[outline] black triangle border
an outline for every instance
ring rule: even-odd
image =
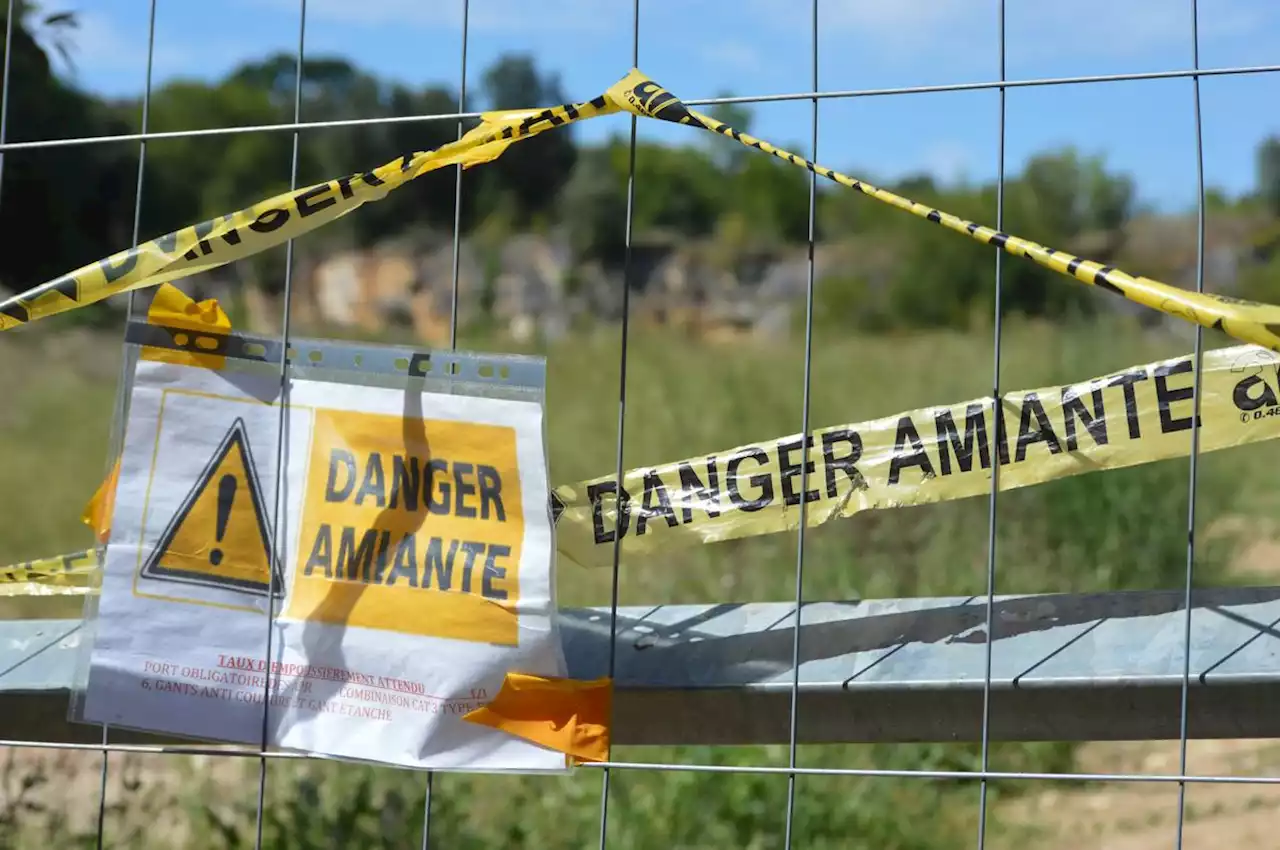
[[[240,579],[216,579],[204,574],[162,566],[160,562],[180,527],[211,480],[218,467],[238,442],[246,462],[246,476],[252,504],[266,547],[274,584],[274,595],[279,596],[283,587],[283,582],[270,527],[266,516],[255,464],[248,440],[247,428],[242,418],[237,417],[204,467],[192,488],[171,520],[139,573],[139,578],[200,586],[266,597],[268,589],[265,583]]]

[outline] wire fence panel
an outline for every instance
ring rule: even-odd
[[[828,467],[795,466],[794,530],[642,557],[625,555],[617,525],[608,569],[559,568],[561,612],[570,676],[616,682],[611,756],[557,778],[414,772],[272,751],[266,710],[258,746],[218,746],[64,722],[81,636],[80,599],[0,600],[1,834],[7,846],[204,847],[461,846],[1000,848],[1018,846],[1206,847],[1269,838],[1280,823],[1280,761],[1266,739],[1280,738],[1279,617],[1267,445],[1202,454],[1200,368],[1170,398],[1187,414],[1185,457],[1009,490],[997,458],[984,497],[884,510],[810,527],[807,492],[833,481]],[[548,353],[552,479],[578,481],[790,434],[976,398],[1008,418],[1008,394],[1188,354],[1195,364],[1227,338],[1121,307],[1100,315],[1076,283],[923,223],[727,140],[627,115],[577,148],[552,133],[482,169],[444,168],[329,230],[188,282],[233,304],[237,330],[279,341],[281,391],[289,387],[285,352],[299,334]],[[697,14],[651,0],[550,4],[543,21],[502,0],[459,0],[441,22],[458,28],[457,58],[424,57],[447,83],[418,90],[365,78],[307,39],[320,7],[300,0],[279,55],[229,81],[233,107],[155,78],[166,4],[146,0],[145,75],[136,118],[83,131],[20,124],[39,81],[29,33],[45,10],[8,0],[0,116],[0,210],[21,202],[34,230],[44,226],[30,181],[79,155],[124,157],[114,179],[133,188],[128,217],[82,215],[99,238],[147,238],[180,203],[226,206],[318,180],[459,139],[483,110],[549,105],[585,95],[539,79],[512,45],[622,57],[701,109],[790,134],[759,136],[819,163],[860,156],[882,129],[912,148],[894,190],[1011,235],[1067,237],[1063,248],[1199,292],[1280,300],[1280,140],[1258,150],[1258,189],[1233,201],[1211,187],[1238,180],[1221,163],[1254,155],[1237,133],[1238,103],[1274,104],[1280,51],[1202,48],[1202,32],[1238,34],[1267,17],[1188,0],[1179,25],[1139,2],[1089,5],[1084,27],[1139,38],[1160,26],[1185,30],[1186,56],[1168,67],[1112,50],[1104,59],[1053,62],[1018,39],[1063,40],[1052,13],[999,0],[941,21],[971,52],[963,79],[930,60],[895,64],[863,57],[855,33],[877,22],[842,3],[798,3],[770,25],[764,51],[727,39],[712,46],[720,63],[776,68],[768,91],[705,91],[687,43]],[[0,447],[16,457],[45,430],[79,460],[101,454],[90,424],[123,423],[129,376],[115,328],[147,308],[144,293],[130,293],[102,326],[60,341],[52,325],[0,346],[18,380],[0,379],[14,412]],[[1103,87],[1130,105],[1096,124],[1098,147],[1116,138],[1169,164],[1160,197],[1185,200],[1181,214],[1142,209],[1138,189],[1084,154],[1034,151],[1039,140],[1076,134]],[[32,518],[66,506],[14,507],[14,559],[69,538],[66,528]],[[24,491],[36,475],[80,485],[96,477],[48,454],[4,474],[7,488]],[[593,18],[589,36],[561,36],[562,15]],[[1008,420],[1019,453],[1030,431],[1025,407]],[[67,398],[101,411],[69,426]],[[1129,415],[1102,423],[1137,438],[1133,400]],[[921,49],[903,11],[901,55]],[[276,468],[286,452],[286,405],[281,406]],[[62,402],[20,390],[22,384],[51,386]],[[210,162],[244,166],[224,180]]]

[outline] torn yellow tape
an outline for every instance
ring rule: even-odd
[[[81,520],[93,530],[99,542],[106,543],[109,537],[111,518],[114,502],[115,491],[118,484],[121,464],[118,457],[107,476],[97,489],[82,513]]]
[[[89,549],[64,555],[28,561],[0,568],[0,595],[13,595],[5,592],[8,588],[23,585],[28,585],[39,589],[30,591],[30,595],[59,592],[83,594],[91,589],[100,565],[96,550]]]
[[[38,319],[79,308],[114,295],[175,280],[249,257],[316,229],[347,214],[369,201],[374,201],[422,174],[453,164],[467,168],[493,160],[514,143],[549,129],[618,110],[618,106],[601,97],[589,102],[532,110],[503,111],[482,114],[481,124],[456,141],[432,151],[410,153],[370,171],[337,178],[265,199],[247,208],[180,229],[71,272],[0,303],[0,330],[8,330]]]
[[[811,433],[806,440],[792,435],[624,473],[621,517],[613,475],[554,488],[550,497],[559,556],[583,566],[611,566],[616,532],[621,531],[624,557],[791,530],[798,528],[802,469],[807,467],[807,523],[811,528],[858,512],[956,500],[989,493],[993,463],[1001,465],[1000,489],[1010,490],[1085,473],[1133,466],[1189,455],[1194,358],[1189,355],[1133,367],[1078,383],[1005,394],[997,428],[991,397],[909,411],[866,422],[828,427]],[[1207,452],[1280,438],[1280,355],[1256,346],[1235,346],[1205,353],[1202,374],[1200,450]],[[106,530],[87,511],[85,520],[103,535]]]
[[[197,335],[203,332],[226,335],[232,330],[231,322],[217,301],[212,298],[197,302],[171,284],[165,283],[159,286],[148,310],[147,321],[152,324],[191,331]],[[120,472],[120,461],[117,457],[107,478],[102,482],[85,508],[80,519],[93,529],[99,542],[104,543],[108,540],[115,492]],[[139,356],[143,359],[220,370],[225,364],[225,356],[195,353],[182,350],[143,346]]]
[[[1000,477],[1004,490],[1091,471],[1124,467],[1188,454],[1190,417],[1170,412],[1191,406],[1191,360],[1186,357],[1136,368],[1074,386],[1016,393],[1006,397],[998,429],[987,398],[950,408],[919,410],[859,425],[841,426],[652,468],[631,471],[624,476],[620,517],[616,483],[609,477],[556,488],[552,497],[560,554],[583,565],[611,564],[616,522],[624,552],[648,552],[796,528],[801,498],[811,503],[808,524],[815,525],[859,511],[964,498],[988,492],[991,462],[1010,466]],[[642,117],[695,126],[724,135],[927,220],[1155,309],[1257,345],[1214,351],[1205,357],[1202,450],[1209,451],[1277,437],[1275,359],[1266,350],[1280,351],[1280,307],[1191,292],[1066,254],[915,202],[804,159],[693,110],[635,68],[627,76],[593,101],[544,109],[490,113],[462,139],[431,152],[409,154],[378,169],[277,196],[236,213],[175,232],[71,273],[0,304],[0,330],[130,290],[159,284],[255,254],[326,223],[428,171],[450,164],[468,167],[495,159],[513,142],[565,124],[622,110]],[[800,494],[800,469],[810,468],[814,483]],[[1009,436],[1010,414],[1017,419],[1017,436]]]
[[[1280,307],[1212,294],[1198,294],[1150,278],[1134,276],[1113,267],[1083,259],[995,229],[975,223],[906,198],[798,156],[687,107],[679,98],[647,79],[641,85],[629,84],[630,76],[609,91],[611,96],[621,101],[629,111],[639,116],[698,127],[723,135],[860,192],[882,202],[972,238],[981,243],[994,245],[1016,256],[1026,257],[1042,266],[1090,285],[1095,285],[1160,312],[1211,328],[1216,328],[1241,341],[1280,351]]]
[[[202,333],[225,335],[233,331],[229,318],[216,300],[212,298],[197,302],[176,287],[166,283],[160,285],[148,310],[147,319],[150,324],[194,332],[199,345]],[[225,356],[192,352],[159,347],[143,346],[139,356],[146,360],[194,366],[217,370],[225,365]]]
[[[1190,454],[1194,357],[1190,355],[1134,367],[1080,383],[1005,394],[997,427],[992,398],[909,411],[876,420],[821,429],[807,436],[793,435],[624,473],[620,501],[614,475],[554,489],[552,498],[559,555],[585,566],[610,566],[613,561],[615,534],[620,534],[623,557],[797,529],[802,497],[808,504],[806,525],[818,526],[858,512],[956,500],[990,493],[993,464],[1000,464],[999,489],[1011,490],[1089,472],[1123,468]],[[1202,369],[1200,451],[1208,452],[1280,437],[1280,356],[1256,346],[1239,346],[1206,352]],[[807,481],[802,494],[801,470],[807,468]]]
[[[1147,277],[1137,276],[966,220],[861,181],[777,147],[694,110],[635,68],[625,77],[592,101],[547,108],[485,113],[480,124],[461,139],[432,151],[411,153],[371,171],[347,176],[273,197],[238,212],[184,228],[112,256],[0,302],[0,330],[7,330],[42,317],[68,311],[116,294],[177,279],[248,257],[319,227],[427,172],[448,165],[469,167],[494,160],[512,143],[560,126],[619,111],[668,122],[699,127],[733,139],[907,212],[1091,285],[1095,285],[1168,315],[1220,330],[1241,341],[1280,351],[1280,307],[1212,294],[1197,294]]]
[[[812,527],[860,512],[956,500],[989,493],[993,464],[1000,464],[1000,490],[1010,490],[1090,472],[1130,467],[1189,455],[1194,358],[1190,355],[1137,366],[1077,383],[1005,394],[997,427],[991,398],[917,409],[870,421],[822,428],[803,438],[793,435],[665,464],[634,469],[623,475],[622,553],[642,554],[790,530],[798,528],[802,469],[807,467],[807,524]],[[1256,346],[1237,346],[1204,353],[1201,390],[1200,451],[1208,452],[1280,438],[1280,355]],[[584,566],[611,566],[619,504],[612,475],[554,488],[551,497],[559,555]],[[82,574],[96,569],[96,555],[88,552],[0,569],[0,584]]]

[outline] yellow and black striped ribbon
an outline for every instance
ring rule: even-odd
[[[721,134],[899,209],[1088,284],[1099,287],[1160,312],[1221,331],[1241,341],[1280,351],[1280,307],[1209,293],[1200,294],[1079,257],[942,211],[841,173],[759,139],[694,110],[636,68],[602,95],[589,101],[547,108],[485,113],[481,124],[461,139],[432,151],[411,153],[371,171],[340,178],[270,198],[242,210],[170,233],[82,268],[0,302],[0,330],[6,330],[138,288],[157,285],[248,257],[319,227],[429,171],[449,165],[469,167],[496,159],[513,142],[559,127],[622,110],[638,116],[697,127]]]
[[[87,587],[100,566],[97,552],[93,548],[72,553],[27,561],[0,568],[0,585],[27,584],[54,587]]]
[[[240,210],[166,234],[66,274],[0,302],[0,330],[9,330],[48,316],[73,310],[118,294],[179,279],[249,257],[321,227],[386,194],[425,173],[453,164],[468,168],[496,159],[512,144],[545,131],[620,109],[602,96],[591,101],[530,110],[512,110],[482,114],[480,124],[458,140],[431,151],[408,153],[373,170],[334,179],[271,197]]]
[[[1046,268],[1109,291],[1163,313],[1221,331],[1239,340],[1280,352],[1280,307],[1209,293],[1198,294],[1147,277],[1134,276],[1119,269],[1038,244],[1033,241],[978,224],[851,177],[780,148],[687,107],[679,98],[635,70],[609,93],[635,115],[709,130],[771,155],[913,215],[1004,250],[1013,255],[1028,258]]]

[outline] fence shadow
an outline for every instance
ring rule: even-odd
[[[757,627],[738,621],[739,634],[723,634],[735,615],[746,614],[744,603],[712,605],[676,622],[654,622],[664,609],[659,605],[641,617],[618,615],[616,683],[622,687],[708,687],[764,680],[792,670],[794,608],[771,624]],[[988,642],[986,601],[984,597],[971,597],[962,602],[935,607],[861,614],[864,602],[847,603],[849,616],[801,626],[799,658],[801,664],[917,645],[982,645]],[[1183,590],[1077,594],[1049,594],[995,600],[992,615],[994,641],[1106,621],[1154,617],[1184,610]],[[607,675],[610,646],[608,611],[576,609],[561,612],[561,625],[571,676],[588,679]],[[1280,601],[1280,587],[1206,589],[1192,593],[1192,610],[1221,612],[1226,607]],[[1280,638],[1280,634],[1263,623],[1248,622],[1257,635]],[[728,617],[726,624],[714,632],[699,626]]]
[[[340,576],[329,583],[325,596],[314,608],[305,613],[301,643],[304,664],[347,670],[344,645],[349,617],[370,585],[354,576]],[[420,530],[427,517],[426,502],[433,490],[434,479],[431,452],[422,405],[422,390],[405,387],[402,417],[402,450],[406,457],[417,456],[422,464],[422,509],[415,514],[414,523],[404,531],[412,535]],[[297,697],[303,681],[310,682],[312,690],[305,696],[325,706],[338,695],[345,682],[320,678],[298,679],[293,680],[280,694],[283,699]],[[389,527],[391,516],[404,513],[389,504],[383,509],[366,529],[356,529],[357,536],[371,529],[380,530]],[[276,722],[276,734],[283,731],[283,725],[289,723],[293,712],[287,710]],[[352,561],[348,571],[356,569]]]

